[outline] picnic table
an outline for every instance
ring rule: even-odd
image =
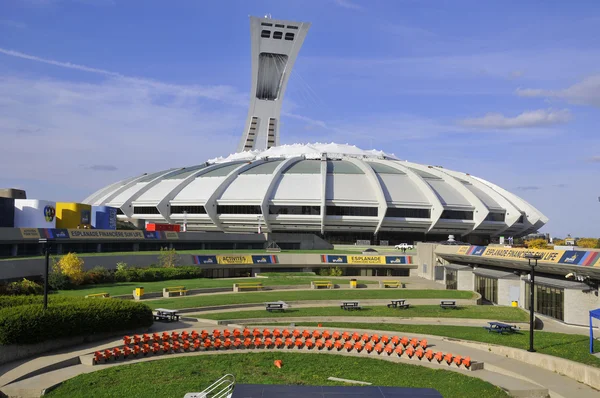
[[[275,302],[269,302],[265,303],[266,309],[269,312],[278,310],[284,312],[289,306],[288,304],[282,301],[279,301]]]
[[[452,300],[441,300],[440,305],[440,306],[442,309],[446,309],[450,308],[454,309],[458,308],[456,304],[456,301]]]
[[[362,308],[359,301],[343,301],[340,307],[341,309],[346,310],[358,310],[362,309]]]
[[[168,322],[179,321],[179,317],[180,317],[177,310],[172,310],[161,308],[155,309],[156,313],[155,315],[154,313],[154,318],[155,320],[164,321]]]
[[[488,322],[489,326],[484,326],[484,329],[488,330],[488,332],[495,332],[501,334],[505,332],[510,333],[514,333],[518,331],[518,329],[516,326],[503,323],[499,322],[495,322],[491,321],[493,322]]]
[[[409,304],[407,304],[405,299],[392,299],[391,302],[391,304],[387,304],[387,307],[390,308],[399,308],[404,309],[409,308]]]

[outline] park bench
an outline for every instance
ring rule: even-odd
[[[285,309],[289,308],[290,306],[286,303],[282,301],[279,301],[275,302],[271,302],[265,303],[266,309],[266,310],[270,312],[275,311],[280,311],[285,312]]]
[[[332,289],[333,287],[333,285],[331,281],[313,281],[312,280],[311,285],[313,289],[317,289],[321,287],[326,287],[324,288]]]
[[[391,300],[391,303],[386,305],[389,308],[396,308],[405,309],[409,308],[409,304],[408,303],[407,304],[405,299],[398,299],[394,300]]]
[[[343,301],[340,307],[341,309],[346,310],[360,310],[363,308],[359,305],[361,304],[357,301]]]
[[[449,308],[453,309],[457,309],[456,301],[452,300],[442,300],[440,303],[440,307],[443,309],[447,309]]]
[[[238,292],[241,290],[245,289],[249,289],[262,290],[263,286],[261,282],[250,282],[248,283],[242,283],[234,284],[233,286],[233,290],[234,292]]]
[[[158,321],[163,321],[168,322],[179,321],[179,317],[180,317],[177,310],[172,310],[160,308],[159,308],[155,310],[156,312],[154,315],[154,319]]]
[[[182,296],[187,294],[188,290],[186,290],[185,286],[177,286],[175,287],[169,287],[163,288],[163,297],[167,297],[165,298],[171,297],[172,294],[177,294],[181,296]]]
[[[384,281],[379,281],[380,288],[400,288],[401,284],[400,281],[394,280],[382,280]]]
[[[110,294],[108,293],[97,293],[93,294],[89,294],[84,297],[86,298],[109,298],[110,296]]]

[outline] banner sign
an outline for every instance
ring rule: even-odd
[[[71,229],[67,231],[71,239],[144,239],[145,237],[144,231],[136,230],[101,230],[79,229]]]
[[[347,256],[348,262],[350,264],[385,264],[385,258],[384,256],[374,255],[350,255],[352,256]]]
[[[67,229],[44,229],[44,236],[49,239],[69,239],[69,230]]]
[[[36,228],[20,228],[20,231],[23,239],[40,239],[41,237],[38,229]]]
[[[250,255],[217,255],[217,259],[219,264],[229,265],[242,264],[253,264],[252,256]]]
[[[567,265],[588,266],[600,266],[600,252],[586,251],[543,250],[539,249],[513,248],[492,247],[478,246],[460,246],[457,250],[457,254],[473,256],[480,256],[490,258],[494,258],[506,260],[526,260],[525,256],[529,254],[540,255],[541,257],[540,261]]]
[[[151,231],[144,231],[144,235],[145,239],[161,239],[159,232]]]
[[[412,264],[412,256],[386,256],[386,264]]]
[[[337,255],[321,255],[321,262],[324,263],[328,263],[347,264],[348,260],[346,255],[341,255],[343,256]]]
[[[253,264],[276,264],[278,263],[278,259],[276,255],[252,255],[252,258]]]
[[[171,231],[163,231],[164,237],[165,239],[170,240],[178,240],[179,238],[179,236],[177,232]]]
[[[194,262],[194,264],[199,265],[206,264],[210,265],[214,265],[218,263],[217,260],[217,256],[213,255],[201,255],[197,256],[193,256]]]

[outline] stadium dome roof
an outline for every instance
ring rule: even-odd
[[[382,151],[364,150],[352,145],[315,143],[286,145],[238,153],[222,158],[216,158],[199,165],[161,171],[123,180],[98,191],[86,199],[85,203],[118,207],[122,218],[141,219],[153,222],[187,223],[190,230],[216,230],[234,232],[255,232],[259,224],[267,231],[299,231],[324,233],[342,231],[401,234],[474,235],[492,236],[496,235],[519,236],[535,231],[547,222],[547,218],[524,200],[492,183],[465,173],[404,161]]]

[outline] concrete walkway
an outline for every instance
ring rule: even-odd
[[[453,367],[404,358],[381,356],[375,354],[359,353],[349,354],[361,356],[367,355],[386,360],[460,372],[469,376],[481,378],[510,392],[511,396],[520,397],[543,397],[550,393],[550,397],[565,398],[597,398],[600,393],[585,385],[563,376],[531,365],[435,336],[406,334],[411,337],[426,338],[435,351],[449,352],[464,356],[469,356],[475,361],[484,363],[485,369],[470,372]],[[32,397],[39,397],[42,391],[76,375],[102,369],[108,366],[115,366],[148,360],[158,360],[162,358],[172,358],[176,355],[204,355],[224,352],[202,352],[168,355],[132,360],[124,360],[105,365],[89,366],[79,363],[79,357],[100,350],[122,345],[121,338],[108,341],[80,346],[13,365],[11,369],[0,369],[0,390],[9,396]],[[161,332],[166,329],[179,331],[184,330],[218,329],[223,330],[226,326],[216,326],[210,323],[194,322],[195,323],[180,322],[169,324],[157,324],[150,332]],[[381,334],[393,334],[387,331],[375,331]],[[246,351],[224,351],[233,354]],[[61,365],[68,364],[70,360],[71,365],[55,369]],[[361,332],[366,330],[351,329]],[[394,334],[404,335],[395,331]]]

